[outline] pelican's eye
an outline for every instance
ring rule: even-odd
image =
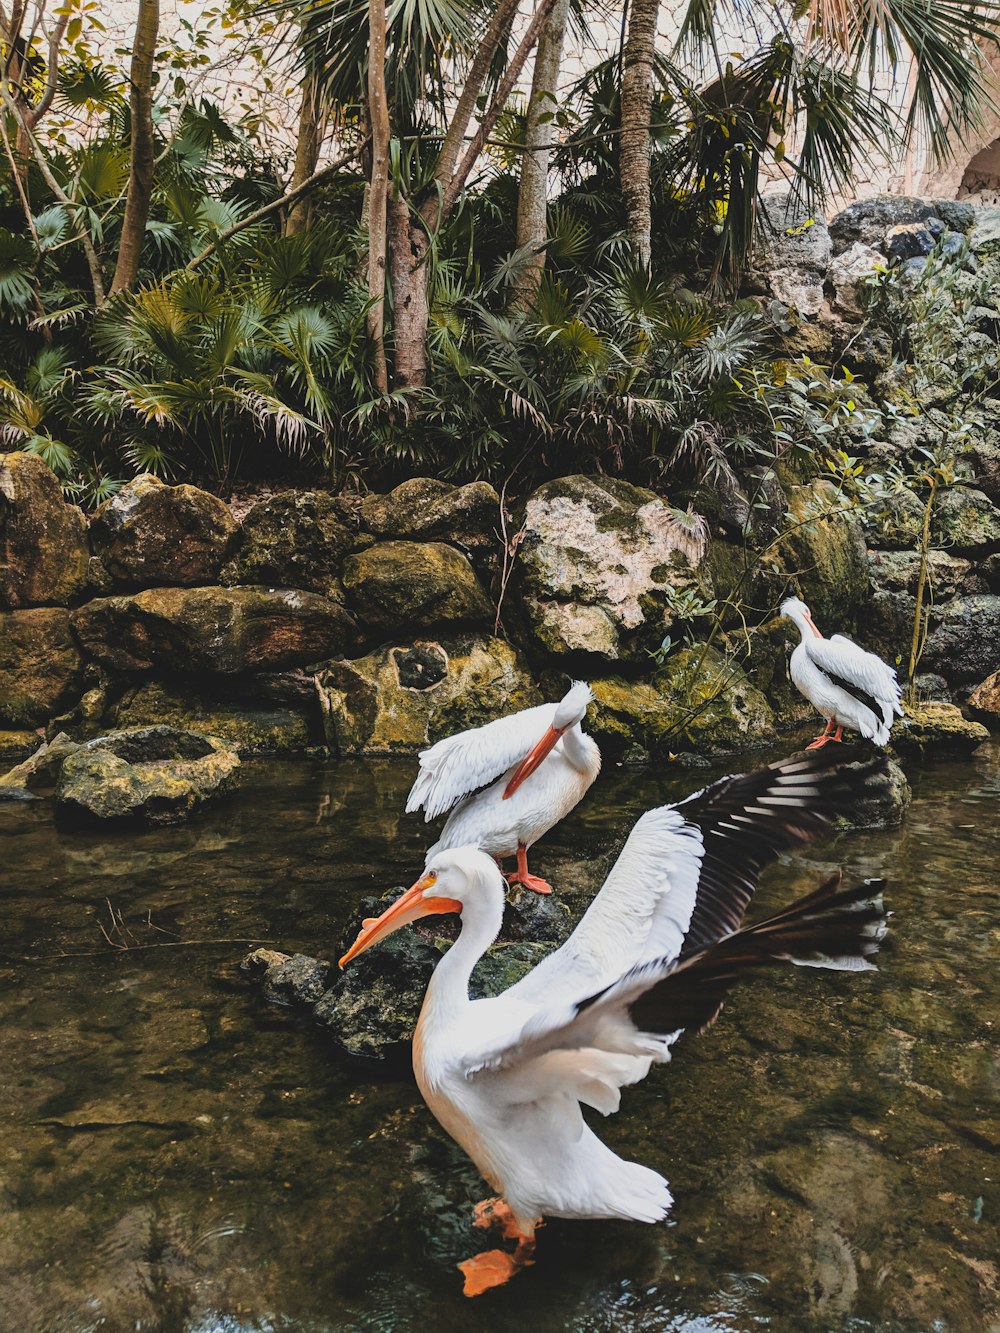
[[[424,876],[424,883],[427,888],[433,887],[438,878],[438,873],[435,871],[427,871]]]

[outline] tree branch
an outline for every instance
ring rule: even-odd
[[[226,230],[185,266],[188,271],[196,269],[226,241],[243,230],[300,198],[355,159],[367,142],[366,138],[336,161],[317,171],[299,186],[251,213]]]

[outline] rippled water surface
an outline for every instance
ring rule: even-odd
[[[871,977],[810,973],[762,978],[732,997],[717,1025],[623,1098],[623,1112],[600,1127],[614,1146],[665,1173],[677,1200],[668,1225],[551,1222],[540,1232],[537,1263],[508,1288],[472,1303],[462,1299],[455,1263],[482,1245],[469,1225],[471,1205],[486,1192],[474,1169],[432,1123],[411,1081],[387,1080],[338,1060],[326,1036],[250,989],[234,966],[252,943],[336,957],[358,898],[416,876],[427,830],[400,812],[413,768],[408,762],[249,761],[240,793],[211,813],[179,829],[106,833],[58,830],[47,802],[0,806],[0,976],[0,1330],[6,1333],[148,1330],[232,1333],[253,1330],[627,1330],[910,1331],[973,1333],[1000,1329],[997,1158],[998,901],[1000,897],[1000,744],[967,761],[910,768],[916,798],[902,830],[844,834],[775,869],[759,893],[757,911],[814,884],[829,867],[889,878],[895,948]],[[703,774],[617,769],[605,774],[580,808],[537,848],[537,867],[558,885],[592,886],[638,812],[701,784]]]

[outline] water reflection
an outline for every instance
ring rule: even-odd
[[[103,835],[57,830],[45,802],[1,808],[3,910],[0,1114],[0,1329],[65,1333],[126,1329],[224,1333],[434,1329],[641,1331],[983,1330],[998,1326],[996,975],[1000,745],[964,765],[936,765],[913,773],[916,801],[903,830],[843,835],[778,868],[760,896],[763,909],[830,866],[889,878],[895,948],[875,977],[769,977],[735,997],[714,1029],[625,1098],[623,1114],[599,1127],[615,1148],[665,1173],[677,1201],[668,1226],[551,1222],[540,1234],[538,1263],[510,1288],[473,1305],[461,1299],[454,1263],[478,1245],[468,1215],[483,1186],[462,1154],[436,1131],[412,1086],[338,1063],[323,1036],[249,992],[233,967],[247,939],[330,956],[342,942],[356,899],[412,877],[428,839],[424,825],[401,814],[410,764],[250,763],[242,792],[188,827]],[[669,769],[651,774],[613,769],[546,843],[541,863],[557,884],[588,894],[637,811],[701,784],[703,777]]]

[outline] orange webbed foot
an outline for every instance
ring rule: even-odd
[[[527,1235],[521,1231],[511,1209],[502,1198],[496,1197],[476,1204],[473,1225],[482,1230],[499,1229],[503,1237],[517,1242],[513,1253],[499,1249],[488,1250],[461,1262],[458,1266],[464,1276],[463,1294],[473,1297],[507,1283],[523,1268],[532,1265],[535,1247],[534,1228]]]
[[[496,1197],[479,1202],[475,1207],[473,1224],[476,1228],[486,1230],[498,1228],[506,1239],[519,1239],[522,1235],[511,1210],[502,1198]]]
[[[540,894],[549,894],[553,892],[551,886],[541,878],[527,872],[516,871],[507,877],[508,885],[522,884],[526,888]]]

